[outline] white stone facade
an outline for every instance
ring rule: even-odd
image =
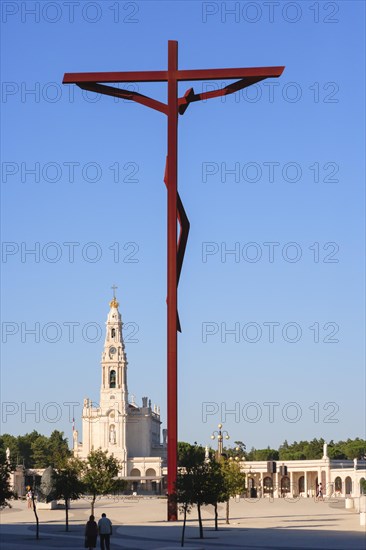
[[[324,496],[329,498],[344,497],[359,497],[361,494],[360,479],[366,479],[366,460],[332,460],[327,455],[327,444],[324,444],[323,455],[322,459],[312,460],[297,460],[277,461],[276,473],[268,473],[267,461],[244,461],[240,463],[242,471],[246,474],[246,486],[250,497],[250,489],[254,489],[253,494],[257,497],[288,497],[292,498],[301,497],[315,497],[318,485],[321,481]],[[283,475],[280,469],[282,465],[287,467],[287,475]]]
[[[82,415],[82,442],[78,442],[78,433],[75,429],[73,448],[74,455],[82,459],[86,459],[90,451],[100,448],[112,454],[120,461],[121,467],[120,476],[129,479],[135,490],[142,483],[144,488],[156,490],[160,487],[164,459],[166,455],[166,444],[160,440],[160,430],[161,424],[159,407],[151,405],[151,401],[146,397],[142,397],[142,405],[138,406],[133,400],[129,401],[127,381],[127,360],[122,332],[123,324],[115,296],[110,303],[110,309],[106,323],[106,334],[101,363],[101,377],[100,400],[98,407],[85,397]]]

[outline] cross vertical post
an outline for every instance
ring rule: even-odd
[[[168,495],[168,519],[172,521],[177,520],[177,505],[175,495],[175,486],[177,470],[177,438],[178,434],[177,415],[177,151],[178,129],[178,85],[177,81],[178,59],[178,42],[169,40],[168,45],[168,127],[167,160],[167,280],[167,422],[168,436],[167,455],[168,477],[167,489]]]

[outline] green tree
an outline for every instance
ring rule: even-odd
[[[208,464],[205,460],[205,451],[203,447],[197,445],[183,444],[178,447],[179,466],[184,469],[179,473],[176,487],[177,501],[182,505],[185,516],[191,506],[196,505],[198,514],[200,538],[203,538],[203,530],[201,510],[202,505],[206,504],[207,498],[207,488],[209,484],[209,468]],[[185,530],[185,521],[183,527]]]
[[[346,455],[343,451],[342,446],[338,444],[340,443],[335,444],[332,440],[328,445],[328,454],[329,458],[337,460],[347,459]]]
[[[348,459],[355,459],[353,458],[361,459],[365,457],[366,453],[366,441],[359,438],[353,440],[348,439],[346,442],[342,442],[341,447],[344,453]]]
[[[223,465],[212,458],[208,463],[208,469],[207,486],[205,492],[205,504],[210,504],[214,507],[215,521],[215,530],[218,531],[218,502],[226,502],[230,496],[228,492],[228,488],[222,466]]]
[[[191,512],[193,505],[194,501],[194,497],[193,476],[188,474],[185,472],[178,472],[177,477],[175,489],[176,493],[176,496],[180,511],[183,513],[183,523],[181,539],[181,546],[184,546],[185,533],[186,525],[187,514]]]
[[[35,430],[32,432],[23,436],[18,436],[17,438],[18,452],[19,456],[18,463],[23,464],[26,468],[30,468],[34,467],[33,453],[32,449],[32,445],[39,436],[44,437]]]
[[[50,465],[57,469],[58,467],[63,465],[71,455],[71,451],[69,450],[67,438],[64,437],[64,433],[57,430],[54,430],[51,434],[48,441],[49,464],[46,466]]]
[[[224,480],[226,495],[226,523],[229,524],[229,509],[230,497],[243,493],[245,489],[245,474],[241,471],[240,464],[233,460],[227,460],[223,459],[220,464]]]
[[[199,528],[200,538],[203,538],[203,530],[202,515],[201,510],[203,505],[207,504],[207,497],[209,482],[209,468],[206,462],[196,464],[188,475],[191,475],[193,479],[193,493],[194,503],[197,507],[198,518],[199,522]]]
[[[45,468],[49,466],[56,468],[60,465],[63,464],[66,459],[72,455],[68,447],[67,439],[63,437],[64,433],[57,430],[54,430],[49,437],[39,434],[36,436],[32,437],[30,445],[31,451],[30,460],[35,468]]]
[[[10,480],[11,466],[6,457],[6,452],[2,445],[0,448],[0,509],[7,507],[12,507],[9,501],[13,494],[10,488]]]
[[[49,466],[50,464],[49,446],[49,442],[47,437],[43,435],[39,435],[38,437],[31,442],[31,460],[35,468],[44,468]]]
[[[229,448],[226,452],[227,457],[230,457],[235,458],[240,455],[242,458],[246,459],[248,458],[248,454],[246,450],[246,446],[244,442],[239,440],[240,441],[234,441],[234,443],[235,447]]]
[[[63,437],[63,433],[55,429],[49,437],[40,434],[35,429],[33,432],[20,436],[16,437],[9,434],[5,434],[0,437],[0,443],[5,449],[9,447],[10,453],[10,461],[13,471],[19,463],[23,465],[27,468],[45,468],[49,466],[57,467],[58,463],[71,455],[68,445],[67,439]]]
[[[250,460],[257,461],[278,460],[279,458],[279,452],[276,450],[269,447],[265,448],[267,449],[251,449],[251,450],[248,454],[248,459]]]
[[[123,485],[120,481],[116,479],[120,466],[119,461],[112,455],[108,456],[108,451],[103,451],[101,448],[90,452],[87,458],[87,462],[84,466],[84,470],[82,479],[85,489],[91,496],[91,514],[94,515],[94,508],[97,495],[104,495],[121,489]]]
[[[315,437],[312,441],[306,443],[304,450],[304,453],[307,460],[312,459],[321,459],[323,455],[323,446],[325,442],[321,437],[318,441]]]
[[[69,459],[65,459],[63,463],[59,462],[59,466],[55,472],[54,476],[55,480],[55,499],[62,499],[65,503],[65,513],[66,515],[65,530],[68,531],[69,525],[68,517],[69,503],[70,500],[75,500],[79,499],[83,491],[84,487],[80,478],[83,467],[82,462],[76,458],[71,458]]]
[[[178,460],[178,466],[188,468],[199,462],[203,462],[205,458],[205,449],[201,446],[196,443],[193,445],[189,443],[185,442],[178,442],[177,456]]]

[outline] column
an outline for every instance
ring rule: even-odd
[[[293,480],[293,473],[294,472],[290,471],[290,495],[292,498],[294,493]]]
[[[260,472],[260,486],[261,496],[263,499],[264,495],[264,486],[263,482],[264,476],[263,472]]]
[[[277,471],[275,475],[275,487],[274,496],[280,498],[281,494],[280,485],[280,475],[278,471]]]
[[[308,486],[307,471],[304,471],[304,487],[305,499],[308,495]]]

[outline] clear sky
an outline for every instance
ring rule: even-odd
[[[155,2],[134,1],[60,2],[2,2],[2,98],[3,126],[2,155],[2,430],[18,435],[35,429],[48,435],[55,427],[72,436],[67,403],[75,402],[76,427],[81,427],[81,404],[85,395],[98,402],[100,379],[100,361],[112,284],[116,284],[125,329],[129,390],[139,403],[145,394],[160,406],[164,426],[166,422],[166,192],[163,180],[166,149],[166,121],[164,115],[139,105],[83,93],[77,87],[61,85],[64,72],[166,69],[168,39],[179,40],[179,68],[287,66],[281,78],[270,80],[226,98],[192,104],[179,121],[179,190],[192,226],[179,288],[179,310],[183,332],[179,337],[179,440],[209,443],[211,433],[222,420],[232,439],[259,447],[315,437],[333,440],[364,435],[364,220],[364,156],[365,4],[361,1],[312,2]],[[140,84],[134,88],[165,102],[165,84]],[[192,86],[198,92],[220,84],[196,81]],[[180,85],[182,95],[191,84]]]

